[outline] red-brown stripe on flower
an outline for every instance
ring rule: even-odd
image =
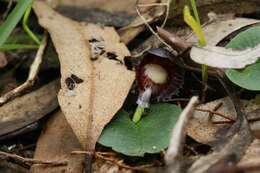
[[[155,48],[157,49],[152,49],[146,52],[138,66],[136,68],[136,76],[139,87],[140,92],[139,97],[139,102],[143,100],[144,102],[149,101],[151,96],[158,101],[169,101],[172,97],[172,96],[177,94],[179,89],[183,85],[184,70],[176,64],[176,57],[166,50],[161,48]],[[144,95],[149,95],[150,92],[150,97],[148,98],[142,96]],[[147,107],[147,105],[144,106]]]

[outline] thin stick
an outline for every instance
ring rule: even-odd
[[[235,120],[231,119],[233,118],[228,117],[222,113],[210,110],[206,109],[197,108],[194,110],[204,112],[208,112],[208,113],[217,115],[228,120],[232,122],[235,122]]]
[[[112,156],[116,155],[111,153],[105,152],[95,152],[94,155],[95,157],[109,162],[118,166],[118,167],[132,170],[147,171],[146,169],[151,167],[154,165],[147,165],[135,166],[135,167],[127,165],[122,162],[122,160],[114,160],[116,159],[109,157],[105,157],[108,156]],[[92,152],[84,151],[72,151],[71,154],[86,154],[88,155]]]
[[[172,1],[173,0],[169,0],[167,1],[166,10],[165,17],[163,22],[161,26],[163,28],[165,25],[169,16],[170,6],[170,5]]]
[[[142,15],[139,10],[138,5],[139,0],[136,0],[136,7],[135,5],[136,11],[138,15],[141,19],[143,22],[148,28],[152,33],[154,35],[155,35],[157,39],[161,42],[167,47],[171,50],[173,50],[170,45],[165,42],[165,41],[161,39],[159,35],[155,32],[146,20]]]
[[[136,6],[141,7],[147,7],[160,6],[166,6],[169,4],[167,3],[150,3],[148,4],[139,4]]]
[[[33,85],[38,73],[42,59],[45,48],[47,44],[47,32],[45,32],[43,39],[38,50],[36,54],[36,56],[30,68],[30,71],[27,79],[26,82],[16,88],[12,90],[0,97],[0,106],[4,104],[12,98],[13,98],[20,94],[21,92],[30,87]]]
[[[10,158],[21,161],[25,163],[32,164],[42,164],[54,166],[66,166],[68,163],[68,161],[47,161],[35,159],[29,158],[25,158],[21,156],[14,154],[1,151],[0,150],[0,155],[5,157]]]
[[[195,108],[195,107],[198,102],[198,97],[195,96],[191,98],[188,104],[182,112],[172,132],[172,134],[169,147],[166,153],[164,158],[167,165],[174,165],[174,168],[171,168],[178,172],[178,170],[180,167],[180,165],[179,160],[182,154],[183,146],[186,134],[186,130],[185,129],[187,125],[188,122],[193,115]]]

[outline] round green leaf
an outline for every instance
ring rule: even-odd
[[[250,65],[243,69],[239,70],[230,69],[225,72],[228,78],[234,83],[243,88],[250,90],[260,90],[260,62],[258,59],[258,62],[254,64]],[[228,43],[226,47],[228,48],[243,49],[251,47],[251,48],[256,46],[256,45],[260,44],[260,28],[259,26],[255,26],[243,32],[242,32],[235,37]]]
[[[114,120],[106,126],[101,135],[99,139],[99,143],[105,146],[112,147],[112,149],[116,151],[124,154],[130,156],[142,156],[146,153],[158,153],[163,149],[168,147],[171,134],[171,132],[181,112],[181,109],[175,105],[169,104],[155,104],[157,105],[152,105],[148,113],[144,115],[140,121],[136,124],[131,120],[130,116],[127,112],[123,111],[119,112]]]

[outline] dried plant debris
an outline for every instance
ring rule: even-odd
[[[118,56],[115,58],[123,62],[123,57],[131,55],[124,44],[120,43],[120,38],[112,27],[102,27],[89,23],[79,23],[62,16],[53,10],[44,2],[36,1],[33,6],[40,23],[43,27],[47,29],[51,36],[60,59],[62,79],[61,80],[61,88],[58,97],[61,108],[65,116],[80,142],[86,150],[94,150],[95,144],[104,126],[111,120],[114,115],[121,107],[130,89],[135,76],[133,72],[127,70],[125,66],[112,59],[105,57],[106,53],[102,54],[103,50],[106,52],[113,52]],[[80,79],[80,83],[70,78],[69,87],[68,89],[68,79],[73,75]],[[93,54],[93,50],[97,49],[93,47],[98,46],[98,53]],[[92,54],[96,56],[94,62]],[[98,40],[99,44],[92,44],[97,42]]]
[[[199,159],[195,161],[191,167],[189,168],[188,173],[216,173],[220,172],[230,165],[235,165],[241,158],[253,139],[247,123],[246,119],[241,120],[243,121],[238,120],[223,137],[223,138],[220,145],[219,143],[219,148],[217,149],[212,153],[207,155],[208,156],[203,156]]]
[[[75,150],[82,150],[82,148],[71,128],[65,118],[63,112],[59,111],[54,113],[51,117],[47,122],[43,131],[38,140],[35,153],[34,155],[34,159],[42,160],[47,161],[66,161],[69,163],[65,166],[56,166],[36,164],[32,166],[30,172],[33,173],[40,173],[38,172],[45,173],[64,173],[62,172],[71,173],[82,173],[83,167],[84,155],[71,155],[71,152]]]
[[[232,165],[236,165],[242,157],[244,153],[253,140],[254,138],[250,130],[248,122],[246,118],[246,113],[242,112],[241,107],[238,100],[235,95],[231,94],[228,86],[224,83],[225,78],[218,78],[221,83],[228,93],[231,100],[234,106],[236,113],[236,120],[234,124],[230,128],[222,137],[212,153],[202,157],[194,162],[190,168],[189,167],[188,173],[218,173],[224,171],[228,166]]]
[[[198,106],[194,114],[194,118],[190,122],[188,126],[187,125],[188,135],[197,141],[201,143],[210,145],[215,146],[222,137],[225,134],[236,119],[236,113],[232,103],[229,98],[223,98]],[[254,112],[260,109],[260,105],[257,98],[249,101],[245,100],[242,100],[243,106],[245,107],[245,111],[250,124],[251,129],[256,133],[260,131],[260,127],[258,119],[260,118],[260,114],[255,114]]]
[[[123,11],[113,12],[108,11],[104,9],[92,8],[88,6],[85,8],[81,6],[60,5],[59,5],[56,10],[61,13],[61,14],[74,20],[85,22],[97,23],[103,25],[107,26],[122,27],[126,26],[130,24],[134,17],[133,15],[130,15]]]
[[[254,24],[259,23],[259,20],[244,18],[233,18],[235,19],[230,19],[226,20],[222,19],[223,20],[218,20],[214,21],[203,27],[203,32],[207,41],[207,45],[210,46],[215,46],[223,39],[232,33],[244,27]],[[193,44],[198,42],[198,37],[197,39],[196,35],[192,34],[187,39],[188,42],[193,43]]]
[[[238,50],[227,48],[214,46],[210,46],[198,47],[196,46],[192,47],[190,54],[191,59],[196,62],[200,64],[204,64],[212,67],[221,68],[225,68],[225,69],[229,68],[236,69],[240,69],[246,67],[246,66],[254,63],[259,59],[260,55],[260,45],[259,43],[256,47],[252,48],[248,48],[244,50]]]
[[[191,98],[188,104],[182,112],[174,128],[173,129],[169,147],[164,157],[165,161],[169,168],[168,167],[168,172],[175,173],[179,173],[181,166],[181,159],[185,141],[186,133],[186,128],[188,123],[192,117],[194,113],[195,107],[198,103],[198,98],[199,97],[195,96]]]
[[[4,105],[0,107],[0,136],[14,131],[24,127],[38,120],[52,111],[58,107],[57,95],[59,88],[59,81],[54,81],[46,85],[41,88],[24,95],[24,96],[15,99]]]
[[[248,148],[244,155],[240,161],[237,166],[237,169],[242,170],[243,170],[248,173],[255,173],[259,172],[260,158],[259,159],[260,151],[260,141],[259,139],[255,139]]]

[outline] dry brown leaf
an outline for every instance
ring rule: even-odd
[[[246,67],[246,66],[254,63],[259,59],[260,53],[260,44],[253,48],[248,48],[244,50],[236,50],[222,47],[214,46],[210,46],[198,47],[196,46],[192,47],[190,54],[191,59],[196,62],[200,64],[204,64],[213,67],[219,68],[223,68],[240,69]]]
[[[246,18],[234,18],[236,19],[222,20],[218,20],[211,23],[203,27],[203,32],[207,41],[207,45],[211,46],[215,46],[216,45],[223,39],[230,34],[248,25],[249,25],[260,22],[259,21],[259,20],[250,19]],[[187,41],[193,43],[197,43],[198,41],[198,39],[194,34],[189,37]]]
[[[259,165],[260,163],[260,156],[259,158],[260,152],[260,141],[259,139],[255,139],[251,144],[247,150],[245,154],[238,164],[238,167],[250,167],[248,168]],[[257,173],[259,172],[259,168],[258,170],[250,171],[246,171],[247,173],[251,172],[249,173]]]
[[[76,151],[81,151],[82,148],[77,138],[73,132],[64,115],[61,111],[57,111],[57,112],[53,114],[46,124],[43,131],[38,140],[35,153],[34,155],[34,159],[45,161],[67,161],[69,165],[65,166],[58,166],[38,165],[34,164],[31,168],[30,172],[33,173],[82,173],[83,167],[84,158],[84,154],[71,154],[71,152]],[[131,173],[131,170],[124,170],[120,169],[117,165],[104,161],[97,158],[93,164],[93,173]]]
[[[29,93],[21,97],[15,99],[0,107],[0,135],[1,135],[14,131],[32,123],[35,122],[52,111],[56,108],[58,107],[57,94],[59,89],[59,85],[58,81],[54,81],[39,89]]]
[[[58,97],[61,108],[65,116],[79,140],[83,146],[87,145],[85,149],[93,150],[96,142],[104,127],[121,107],[130,89],[135,77],[134,72],[128,71],[123,64],[123,57],[131,55],[124,44],[120,43],[119,38],[113,27],[103,27],[92,24],[85,24],[76,22],[60,15],[43,2],[36,1],[33,6],[40,23],[43,27],[47,29],[51,36],[59,56],[61,67],[61,88]],[[113,60],[108,58],[108,53],[116,54]],[[97,60],[91,60],[91,58],[97,58]],[[76,86],[72,85],[73,82]],[[91,39],[91,45],[89,41]]]
[[[136,15],[135,6],[136,1],[134,0],[97,0],[74,0],[75,1],[67,0],[59,0],[59,3],[64,5],[68,5],[80,7],[91,8],[96,8],[105,10],[111,12],[122,12],[127,13],[131,15]],[[155,1],[157,0],[140,0],[140,3],[144,4],[157,2]]]
[[[226,133],[229,128],[231,124],[231,123],[214,124],[211,122],[218,122],[225,121],[225,122],[230,121],[224,118],[214,114],[211,120],[209,120],[210,113],[208,112],[204,112],[196,110],[194,114],[194,118],[192,119],[187,127],[188,135],[195,139],[197,141],[204,144],[210,144],[214,145],[214,143],[220,139]],[[198,108],[196,109],[209,110],[215,112],[220,113],[231,119],[235,120],[236,118],[236,113],[234,109],[233,105],[229,98],[223,98],[198,106]],[[260,104],[256,101],[254,100],[250,100],[252,101],[243,101],[245,108],[245,110],[248,115],[248,119],[253,119],[258,118],[252,116],[248,113],[258,109],[260,108]],[[259,121],[255,121],[257,122],[250,122],[250,126],[253,131],[259,131],[260,129]],[[215,111],[214,110],[219,104],[223,104],[220,108]]]
[[[48,120],[44,129],[38,140],[35,153],[33,158],[45,161],[68,161],[68,166],[59,166],[57,167],[45,165],[38,165],[36,164],[32,166],[30,172],[33,173],[82,173],[83,167],[84,155],[71,155],[71,152],[75,150],[82,150],[81,146],[72,130],[66,120],[62,112],[58,111]]]

